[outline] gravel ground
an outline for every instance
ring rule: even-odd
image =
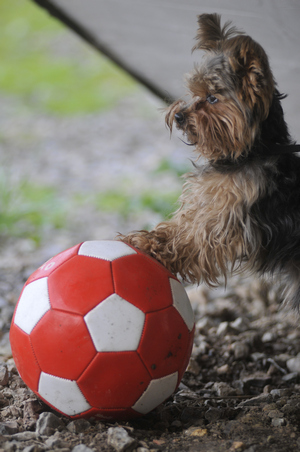
[[[148,209],[139,209],[126,215],[115,212],[100,212],[91,201],[96,194],[117,190],[135,193],[144,190],[165,192],[180,190],[181,182],[173,171],[157,172],[162,160],[169,160],[183,167],[187,166],[191,151],[174,136],[171,141],[158,108],[163,105],[141,89],[123,101],[113,110],[106,113],[68,119],[59,119],[33,112],[16,100],[2,97],[0,102],[1,166],[10,183],[17,184],[26,177],[33,184],[54,187],[65,210],[65,224],[62,230],[46,225],[42,230],[39,245],[29,238],[2,236],[1,241],[0,272],[0,450],[33,452],[54,450],[80,452],[133,450],[137,452],[156,451],[287,451],[300,449],[300,335],[294,316],[280,311],[278,291],[271,285],[253,278],[236,277],[229,279],[226,290],[223,285],[214,290],[192,286],[187,289],[196,317],[195,343],[191,361],[177,393],[168,401],[148,415],[134,422],[108,424],[92,420],[70,420],[51,411],[23,384],[16,371],[9,346],[8,335],[13,310],[24,282],[37,267],[53,255],[83,240],[113,238],[118,231],[125,233],[130,230],[157,223],[161,216]]]

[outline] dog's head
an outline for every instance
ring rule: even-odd
[[[189,97],[188,101],[178,100],[167,109],[166,122],[171,130],[173,123],[183,131],[190,143],[195,144],[196,150],[203,156],[212,161],[227,158],[236,159],[240,156],[248,153],[261,131],[261,125],[268,116],[275,92],[275,84],[266,53],[263,48],[250,37],[239,31],[228,23],[221,27],[220,16],[216,14],[203,14],[198,17],[199,28],[196,38],[196,44],[193,50],[200,49],[206,51],[201,64],[195,67],[192,73],[188,75],[187,82]]]

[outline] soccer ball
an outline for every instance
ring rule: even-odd
[[[63,252],[49,260],[30,276],[24,287],[16,307],[10,332],[10,340],[15,363],[21,377],[32,391],[55,410],[71,418],[96,417],[103,419],[127,419],[148,413],[169,397],[177,388],[189,361],[194,336],[194,316],[188,297],[182,285],[173,275],[154,259],[121,241],[87,241]]]

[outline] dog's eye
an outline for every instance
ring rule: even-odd
[[[213,95],[209,94],[207,97],[207,101],[211,104],[214,104],[218,102],[218,98],[217,98]]]

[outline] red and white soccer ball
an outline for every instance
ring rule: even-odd
[[[48,261],[30,276],[24,287],[15,310],[10,333],[12,351],[16,366],[22,379],[40,398],[57,411],[72,418],[92,416],[105,419],[124,419],[148,413],[169,397],[178,386],[188,363],[192,347],[194,330],[194,318],[191,306],[182,284],[157,261],[120,241],[87,241],[65,251]]]

